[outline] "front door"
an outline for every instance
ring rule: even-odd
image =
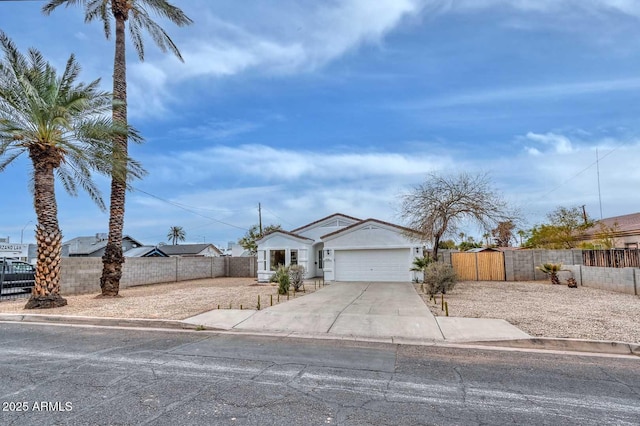
[[[317,254],[316,263],[316,276],[323,277],[324,275],[323,266],[324,268],[323,261],[323,250],[321,249],[317,251],[316,256]]]

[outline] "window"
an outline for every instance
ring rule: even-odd
[[[258,269],[259,271],[263,271],[267,270],[266,267],[266,251],[264,250],[258,250],[257,253],[258,265]]]
[[[297,265],[298,263],[298,250],[296,250],[292,249],[290,255],[290,265]]]
[[[319,269],[323,269],[323,250],[319,250],[318,253],[318,265]]]
[[[271,250],[270,253],[270,266],[272,270],[273,270],[277,269],[279,265],[285,265],[285,250]]]

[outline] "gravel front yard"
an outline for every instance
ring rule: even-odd
[[[576,338],[640,343],[640,297],[584,287],[572,289],[564,285],[552,285],[547,282],[538,281],[530,282],[480,282],[464,281],[458,283],[454,289],[444,297],[449,306],[449,316],[477,318],[496,318],[505,320],[533,336],[563,338]],[[446,315],[441,310],[440,296],[436,297],[439,303],[429,302],[429,295],[422,295],[423,299],[434,315],[441,316]],[[416,288],[420,294],[420,285],[416,285]]]
[[[270,306],[271,295],[275,306],[278,302],[277,286],[269,284],[257,284],[255,278],[216,278],[150,285],[121,289],[120,293],[121,297],[110,299],[96,298],[96,294],[69,296],[62,295],[68,300],[68,305],[60,308],[44,310],[23,310],[27,299],[0,301],[0,313],[44,314],[128,318],[169,319],[184,319],[216,308],[227,309],[231,303],[232,309],[240,309],[240,304],[245,309],[255,309],[257,304],[257,296],[260,295],[262,308]],[[314,291],[314,282],[306,282],[305,293],[300,292],[295,295],[296,299]],[[287,296],[280,296],[280,303],[287,302]]]

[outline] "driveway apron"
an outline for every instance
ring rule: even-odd
[[[430,340],[444,340],[437,322],[416,291],[411,283],[396,283],[338,282],[329,285],[311,294],[257,312],[232,328],[236,330],[251,331],[284,332],[294,334],[325,334],[336,336],[363,338],[396,338]]]

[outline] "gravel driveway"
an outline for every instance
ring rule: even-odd
[[[256,309],[258,295],[260,295],[262,308],[270,306],[272,298],[274,304],[286,302],[287,296],[277,296],[277,286],[269,284],[257,284],[255,278],[215,278],[132,287],[120,290],[121,298],[96,298],[96,294],[69,296],[62,295],[68,300],[68,305],[60,308],[44,310],[23,310],[27,299],[0,301],[0,313],[46,314],[55,315],[70,315],[127,318],[168,319],[181,320],[216,308],[227,309],[231,306],[234,309]],[[314,281],[305,283],[305,293],[298,293],[294,296],[297,298],[314,291]]]
[[[477,318],[496,318],[505,320],[533,336],[563,338],[577,338],[640,343],[640,297],[585,287],[569,288],[565,285],[552,285],[547,282],[538,281],[526,282],[486,282],[464,281],[458,283],[454,289],[445,296],[449,309],[449,316]],[[421,295],[434,315],[443,316],[439,295],[437,304],[428,301],[429,295]],[[420,285],[416,285],[416,288],[420,294]]]

